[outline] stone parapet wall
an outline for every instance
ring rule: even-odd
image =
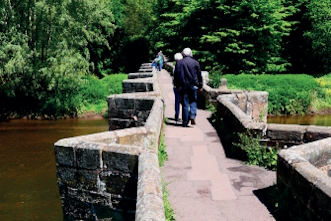
[[[107,220],[111,219],[118,220],[165,220],[160,172],[158,162],[158,151],[159,139],[163,123],[164,107],[155,69],[151,72],[145,74],[152,76],[143,79],[135,78],[123,81],[123,86],[131,85],[122,89],[131,92],[117,95],[112,95],[107,98],[110,131],[88,135],[79,136],[60,140],[54,144],[57,169],[58,183],[65,220]],[[150,65],[141,65],[142,70]],[[148,90],[141,90],[141,88],[148,88]],[[130,88],[130,90],[123,89]]]
[[[129,79],[123,81],[122,84],[123,89],[123,93],[133,93],[142,92],[159,93],[155,96],[159,96],[161,95],[159,87],[157,81],[157,75],[155,67],[154,69],[153,67],[152,71],[148,71],[143,73],[130,73],[128,76]],[[137,77],[142,76],[142,79]],[[154,93],[152,96],[154,95],[155,97]]]
[[[218,114],[228,126],[228,130],[236,132],[243,132],[250,131],[254,134],[259,134],[264,141],[269,145],[267,146],[273,146],[277,145],[282,148],[305,143],[317,140],[328,137],[331,137],[331,127],[315,126],[292,125],[290,124],[268,124],[265,122],[254,122],[251,117],[243,112],[242,109],[228,99],[227,95],[222,95],[217,98],[217,108]]]
[[[323,172],[321,168],[331,164],[331,138],[328,138],[317,141],[293,147],[279,152],[278,158],[277,177],[277,183],[280,188],[289,188],[293,194],[307,209],[311,213],[310,220],[331,220],[331,178],[326,174],[330,174],[330,166],[327,172]]]
[[[128,75],[128,79],[144,78],[148,78],[153,77],[153,74],[155,73],[151,72],[146,72],[142,73],[129,73]]]

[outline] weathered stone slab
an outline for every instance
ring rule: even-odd
[[[307,126],[284,124],[268,124],[268,126],[267,137],[274,140],[290,140],[299,142],[303,142],[304,136],[306,132]]]
[[[78,182],[78,172],[76,168],[63,167],[59,167],[58,165],[57,170],[57,174],[58,180],[57,180],[60,185],[67,185],[67,186],[75,188],[78,187],[79,183]]]
[[[101,152],[101,148],[100,144],[94,143],[81,143],[77,145],[76,153],[77,165],[78,168],[90,169],[94,169],[101,168],[101,163],[100,158]]]
[[[103,168],[107,168],[107,170],[122,171],[120,172],[127,173],[134,173],[137,168],[138,164],[138,156],[134,155],[124,154],[106,151],[103,151],[102,155],[103,163]]]
[[[145,68],[147,69],[143,68],[145,69],[139,69],[138,72],[151,72],[154,70],[151,68]]]
[[[152,72],[148,73],[150,72],[145,72],[141,73],[129,73],[128,75],[128,79],[132,79],[143,78],[149,78],[153,77],[154,73]]]
[[[105,172],[100,173],[100,180],[105,184],[106,192],[113,194],[119,195],[123,197],[130,197],[128,198],[136,199],[137,193],[137,181],[138,177],[137,174],[123,173],[115,171],[109,171]]]
[[[279,187],[285,184],[302,204],[312,213],[317,215],[321,220],[330,220],[331,218],[330,206],[331,202],[331,179],[322,171],[310,163],[318,164],[318,155],[323,159],[326,153],[331,153],[331,138],[329,138],[293,147],[279,152],[277,171],[277,183]]]
[[[329,137],[331,137],[331,127],[317,126],[308,126],[307,131],[307,140],[308,142],[318,140]]]
[[[61,143],[59,142],[55,143],[54,147],[55,151],[55,156],[57,165],[65,166],[69,166],[74,167],[76,164],[75,150],[75,146],[76,146],[78,142],[74,141],[72,143],[65,146]]]
[[[101,187],[100,186],[99,175],[101,171],[101,169],[93,170],[89,170],[79,169],[78,172],[78,176],[79,184],[80,188],[88,190],[99,191],[100,191]]]

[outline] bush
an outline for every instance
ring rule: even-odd
[[[88,112],[93,111],[91,112],[99,113],[103,110],[107,108],[107,102],[106,100],[108,95],[114,94],[118,94],[122,93],[122,81],[127,78],[127,74],[113,74],[100,79],[95,76],[84,76],[83,79],[84,84],[80,93],[82,95],[84,107],[82,107],[81,112]]]
[[[254,137],[249,133],[247,134],[243,133],[239,133],[239,143],[234,143],[234,147],[235,146],[239,147],[246,152],[247,156],[247,163],[250,165],[262,166],[269,169],[276,170],[277,168],[277,149],[279,148],[274,149],[260,144],[260,137]]]
[[[211,73],[211,80],[212,78],[211,86],[218,87],[220,77],[225,77],[228,81],[228,87],[231,88],[248,90],[265,91],[269,92],[268,112],[276,114],[301,114],[308,113],[312,104],[313,96],[323,97],[325,93],[312,76],[301,74],[268,75],[264,74],[260,75],[246,74],[235,75],[231,74],[224,75],[222,76],[219,72]]]

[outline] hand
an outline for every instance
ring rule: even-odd
[[[198,93],[201,93],[203,90],[203,88],[199,88],[201,89],[198,89]]]

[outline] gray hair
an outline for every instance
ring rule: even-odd
[[[183,59],[183,57],[181,53],[177,53],[174,55],[174,59],[177,61]]]
[[[186,48],[184,49],[183,49],[182,53],[183,55],[193,57],[192,50],[190,48]]]

